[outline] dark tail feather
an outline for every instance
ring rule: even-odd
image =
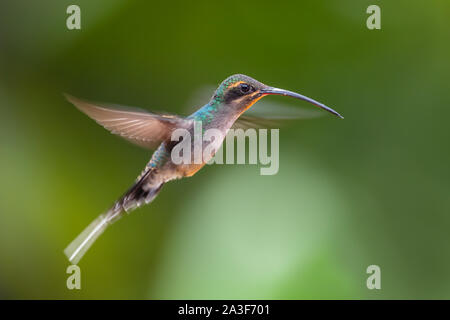
[[[124,213],[124,211],[128,213],[144,204],[150,203],[157,195],[162,187],[164,183],[157,184],[155,185],[151,184],[152,176],[155,172],[152,170],[148,170],[141,175],[133,186],[118,200],[116,202],[112,208],[108,211],[107,215],[108,221],[113,222],[120,218]]]
[[[115,203],[106,213],[102,214],[96,219],[76,238],[67,246],[64,252],[72,264],[77,264],[86,252],[95,241],[104,231],[108,226],[123,216],[124,212],[128,213],[145,203],[149,203],[156,197],[163,185],[163,183],[155,185],[149,184],[151,178],[152,170],[149,170],[143,174],[133,186],[118,200]]]

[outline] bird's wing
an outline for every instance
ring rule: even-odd
[[[186,128],[191,124],[191,120],[185,119],[177,116],[164,114],[156,114],[144,111],[136,111],[125,107],[117,108],[106,107],[97,103],[93,103],[82,100],[66,94],[67,100],[76,106],[80,110],[112,133],[118,135],[135,144],[145,148],[154,149],[164,140],[170,137],[173,130],[177,128]]]
[[[243,115],[238,119],[236,120],[232,127],[232,129],[241,129],[245,130],[249,128],[256,128],[254,129],[263,128],[275,128],[280,126],[281,122],[273,119],[269,119],[261,117],[249,116]]]
[[[274,103],[263,100],[258,102],[237,119],[232,128],[235,129],[239,128],[243,129],[252,128],[276,128],[296,120],[309,119],[322,116],[324,113],[319,110],[309,109],[310,108],[295,107],[284,104]]]

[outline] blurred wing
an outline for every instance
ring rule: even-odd
[[[280,124],[282,124],[282,121],[278,120],[264,118],[251,116],[241,115],[235,122],[232,127],[232,129],[241,129],[245,130],[249,128],[257,128],[255,129],[264,128],[275,128],[280,127]]]
[[[198,108],[200,106],[202,106],[209,102],[212,96],[215,91],[217,86],[211,85],[202,85],[197,88],[193,90],[193,92],[186,101],[185,108],[184,107],[186,114],[191,114],[195,112]]]
[[[137,111],[127,108],[112,108],[103,106],[96,103],[87,102],[72,96],[66,95],[67,100],[73,104],[81,111],[114,134],[120,135],[127,140],[135,144],[145,148],[154,149],[164,140],[170,137],[172,131],[177,128],[186,128],[191,124],[191,120],[184,119],[178,116],[170,115],[156,114],[144,111]]]
[[[319,110],[310,109],[301,107],[295,107],[283,104],[275,103],[268,101],[261,100],[237,119],[233,126],[234,129],[240,128],[244,130],[248,128],[273,128],[285,125],[296,120],[309,119],[320,117],[325,114]]]

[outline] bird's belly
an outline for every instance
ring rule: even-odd
[[[158,177],[161,181],[166,182],[173,180],[178,179],[185,177],[191,177],[205,165],[205,163],[195,164],[175,164],[171,162],[158,169]]]
[[[202,168],[205,164],[206,163],[202,163],[200,164],[186,164],[178,165],[177,170],[182,176],[186,177],[190,177],[192,176]]]

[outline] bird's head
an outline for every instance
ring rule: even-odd
[[[297,93],[290,91],[268,86],[248,76],[240,74],[236,74],[229,77],[222,82],[216,90],[211,100],[211,103],[222,103],[234,108],[239,111],[243,112],[252,106],[256,102],[263,97],[267,95],[277,95],[288,96],[306,101],[331,113],[343,119],[341,115],[332,109],[312,99]]]

